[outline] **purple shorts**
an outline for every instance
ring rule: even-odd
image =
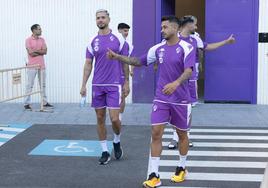
[[[154,101],[153,104],[151,115],[151,122],[153,126],[156,125],[165,124],[169,123],[174,126],[178,129],[180,130],[187,131],[190,129],[191,106],[191,104],[175,104],[165,103]]]
[[[93,85],[92,88],[92,104],[91,106],[97,109],[103,108],[108,107],[106,108],[116,109],[120,109],[121,98],[122,88],[121,90],[121,85],[105,86],[97,85]]]
[[[191,103],[196,103],[198,100],[198,91],[197,80],[189,80],[189,86],[188,84],[190,95],[190,99]]]

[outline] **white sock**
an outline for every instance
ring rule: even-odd
[[[190,137],[190,131],[187,132],[188,138]]]
[[[173,131],[173,140],[177,141],[178,143],[178,135],[175,129]]]
[[[159,170],[159,165],[160,157],[151,157],[151,173],[155,172],[154,173],[158,176],[159,175],[158,168]]]
[[[107,151],[108,153],[107,140],[103,140],[101,141],[100,142],[102,149],[103,152]]]
[[[119,143],[120,141],[120,136],[121,134],[118,135],[114,133],[114,138],[113,142],[115,143]]]
[[[122,121],[122,113],[119,113],[119,120]]]
[[[181,155],[180,153],[179,157],[180,155],[179,165],[177,166],[184,168],[185,170],[186,164],[187,155]]]

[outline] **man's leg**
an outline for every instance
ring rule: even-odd
[[[162,137],[164,130],[165,126],[169,121],[170,117],[170,113],[169,104],[154,102],[152,109],[151,117],[152,129],[152,136],[151,149],[150,164],[149,168],[150,170],[150,174],[148,178],[143,184],[144,187],[149,188],[153,187],[157,187],[161,185],[161,182],[160,177],[158,172],[160,157],[162,150]]]
[[[173,107],[171,113],[171,123],[176,126],[176,130],[179,138],[179,155],[180,159],[178,165],[176,169],[175,175],[172,176],[171,181],[176,182],[182,182],[185,180],[186,172],[186,161],[189,148],[188,130],[190,129],[191,109],[191,104],[187,105],[184,104],[180,105],[173,105]]]
[[[175,128],[173,126],[172,130],[173,128],[173,137],[170,143],[168,144],[168,148],[171,149],[176,149],[178,145],[178,139],[179,139]]]
[[[107,96],[106,101],[107,99],[107,106],[109,109],[110,120],[111,120],[113,130],[114,134],[113,146],[114,148],[114,157],[117,159],[119,159],[123,157],[123,150],[121,146],[120,140],[121,132],[121,122],[119,118],[120,108],[121,101],[122,97],[122,90],[121,85],[116,86],[106,87]]]
[[[35,69],[27,69],[27,79],[26,90],[26,94],[31,93],[34,85],[34,81],[37,73],[37,70]],[[29,95],[25,97],[24,106],[26,110],[27,107],[27,110],[31,110],[30,104],[31,102],[31,96]]]
[[[165,126],[165,124],[161,124],[159,125],[153,125],[152,128],[152,135],[151,148],[150,165],[149,170],[150,168],[150,174],[148,178],[143,184],[144,187],[149,188],[157,187],[161,185],[161,182],[159,174],[159,165],[160,157],[162,150],[162,138]]]
[[[113,146],[114,148],[114,157],[117,159],[119,159],[123,157],[123,150],[120,143],[121,129],[121,121],[119,119],[119,115],[120,109],[109,109],[110,118],[112,123],[112,126],[114,134]]]
[[[96,109],[95,110],[97,118],[97,130],[101,147],[102,149],[102,155],[100,159],[99,158],[99,163],[103,165],[107,164],[110,160],[110,155],[108,151],[107,141],[106,134],[107,136],[107,131],[105,126],[106,112],[106,99],[105,88],[101,86],[94,86],[93,84],[92,89],[92,107]]]
[[[182,131],[178,129],[176,130],[179,137],[179,150],[180,156],[179,167],[183,167],[181,168],[185,169],[186,163],[186,157],[189,149],[189,145],[188,132],[186,131]]]
[[[99,158],[99,163],[103,165],[107,164],[110,160],[110,155],[108,150],[107,141],[107,132],[105,124],[106,114],[106,108],[103,108],[99,109],[95,109],[97,118],[97,130],[100,143],[102,150],[102,155],[100,159]]]
[[[165,126],[164,124],[162,125],[158,125],[152,126],[152,134],[151,151],[151,172],[157,173],[155,174],[158,175],[158,170],[160,157],[162,150],[162,137],[164,130]]]
[[[100,141],[106,140],[107,131],[106,128],[105,124],[106,114],[106,108],[103,108],[99,109],[95,109],[97,120],[97,128],[98,136]],[[104,151],[108,151],[105,147],[103,150]]]

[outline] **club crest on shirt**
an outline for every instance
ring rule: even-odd
[[[159,62],[159,63],[163,63],[164,51],[166,50],[163,48],[162,47],[159,51],[159,55],[158,53],[159,59],[158,58]]]
[[[113,41],[114,40],[114,36],[110,36],[110,40]]]
[[[181,50],[178,46],[176,49],[176,53],[178,54]]]
[[[94,42],[94,50],[97,52],[99,49],[99,39],[97,37]]]
[[[154,113],[157,109],[158,108],[156,104],[155,105],[154,103],[153,108]]]

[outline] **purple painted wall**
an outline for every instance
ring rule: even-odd
[[[206,41],[210,43],[224,39],[233,33],[237,39],[236,44],[225,46],[215,51],[206,53],[205,80],[205,101],[234,102],[241,102],[256,103],[257,81],[257,47],[258,43],[257,39],[258,33],[258,0],[206,0]]]
[[[156,24],[155,26],[156,20],[156,0],[133,0],[133,38],[134,52],[133,52],[135,56],[139,56],[147,52],[151,46],[152,46],[156,43],[155,38],[156,40]],[[132,88],[133,92],[133,103],[151,103],[153,99],[154,93],[155,81],[154,83],[155,75],[152,65],[148,67],[143,67],[134,69],[133,86]]]
[[[157,43],[161,41],[161,17],[164,15],[175,15],[175,0],[133,0],[133,35],[134,55],[139,56],[147,52],[150,47]],[[156,75],[153,69],[153,65],[148,67],[137,68],[134,70],[133,87],[132,86],[133,94],[133,103],[151,103],[153,99],[155,88],[156,79]]]

